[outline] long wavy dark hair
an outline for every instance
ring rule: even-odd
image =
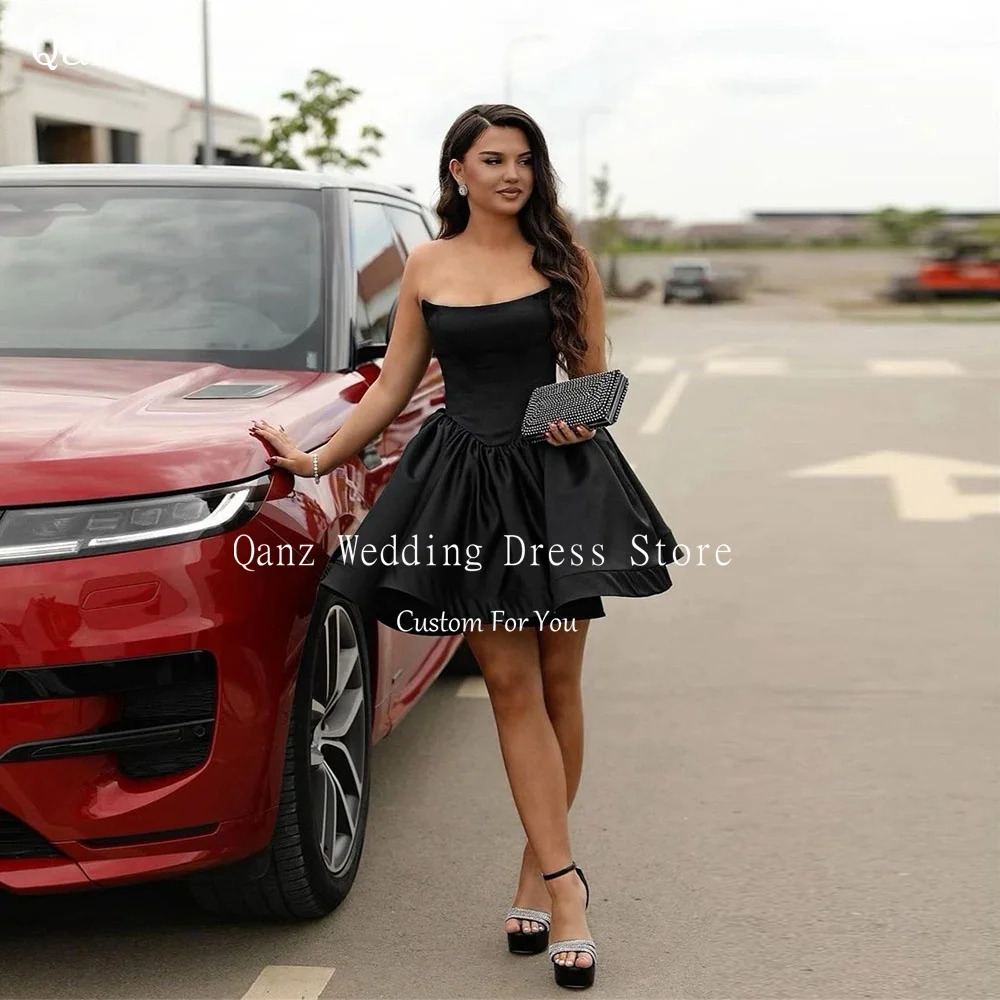
[[[448,130],[442,145],[439,166],[439,198],[435,207],[442,224],[436,238],[450,239],[466,229],[470,216],[469,200],[458,193],[458,184],[448,168],[452,159],[462,160],[481,134],[490,126],[513,127],[523,130],[531,150],[534,180],[532,194],[517,216],[523,238],[534,247],[531,265],[550,281],[553,322],[552,339],[560,364],[570,377],[580,373],[587,347],[583,323],[588,272],[584,251],[574,242],[571,228],[558,203],[556,188],[557,176],[552,166],[546,141],[537,123],[526,112],[507,104],[482,104],[471,107],[460,115]]]

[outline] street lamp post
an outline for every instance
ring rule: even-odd
[[[504,102],[510,104],[512,99],[512,86],[511,53],[513,48],[518,44],[526,41],[547,39],[549,36],[543,34],[533,33],[518,36],[508,41],[505,51],[504,68]]]
[[[579,144],[581,189],[580,194],[580,220],[581,232],[586,216],[588,204],[587,165],[586,158],[586,131],[589,118],[598,114],[609,113],[610,109],[606,107],[589,107],[581,114]]]
[[[204,85],[203,111],[204,117],[203,165],[208,166],[214,163],[214,142],[212,130],[211,96],[210,91],[209,19],[208,8],[208,0],[202,0],[203,63]]]

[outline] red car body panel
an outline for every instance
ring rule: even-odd
[[[111,754],[0,763],[0,809],[34,829],[64,857],[0,859],[0,887],[17,892],[54,891],[177,875],[251,856],[266,846],[273,831],[294,684],[319,580],[341,534],[351,532],[392,473],[402,448],[443,397],[440,369],[434,360],[408,407],[378,441],[382,462],[371,471],[356,457],[320,482],[272,471],[269,495],[257,515],[237,530],[205,539],[121,552],[0,567],[0,670],[42,668],[205,650],[217,664],[217,712],[210,753],[202,765],[177,775],[137,779],[124,777]],[[0,510],[190,491],[266,474],[267,448],[247,431],[253,417],[282,425],[303,448],[316,448],[338,428],[380,370],[373,362],[350,374],[246,370],[181,362],[3,358],[0,372]],[[398,634],[380,625],[373,657],[374,741],[388,733],[445,665],[459,639]],[[89,732],[114,721],[120,708],[112,695],[0,703],[0,754],[18,744]],[[258,399],[184,399],[186,394],[216,381],[280,382],[282,389]],[[234,555],[239,535],[246,549],[287,544],[312,565],[241,566]]]
[[[918,288],[931,292],[974,295],[988,293],[1000,296],[1000,261],[954,260],[924,262],[919,269],[916,280]]]

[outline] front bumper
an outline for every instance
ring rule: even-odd
[[[22,892],[55,890],[178,874],[245,858],[266,846],[273,831],[294,682],[321,569],[285,566],[242,568],[234,557],[236,535],[249,535],[256,545],[303,541],[267,506],[238,531],[195,542],[56,562],[0,567],[0,887]]]

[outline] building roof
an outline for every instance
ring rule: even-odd
[[[397,196],[411,202],[415,200],[413,194],[396,185],[385,184],[343,171],[323,172],[277,168],[230,165],[142,164],[37,164],[0,167],[0,185],[15,185],[132,184],[137,185],[282,187],[304,189],[347,188]]]
[[[193,110],[200,110],[203,106],[202,100],[189,95],[100,67],[87,65],[60,65],[54,71],[41,64],[33,53],[5,45],[4,52],[21,58],[20,67],[21,71],[37,72],[82,85],[109,88],[127,91],[150,90],[186,99]],[[222,106],[212,103],[213,113],[260,121],[259,115]]]

